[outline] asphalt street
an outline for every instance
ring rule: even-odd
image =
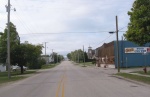
[[[16,83],[7,84],[4,86],[0,86],[0,97],[150,97],[150,87],[149,87],[134,83],[124,80],[116,78],[111,75],[116,72],[118,71],[113,69],[109,69],[90,67],[82,67],[75,65],[74,65],[69,61],[64,61],[59,65],[54,68],[45,70],[40,70],[39,73],[32,76],[23,80],[15,82]]]

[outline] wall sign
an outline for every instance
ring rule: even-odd
[[[150,52],[150,47],[133,47],[129,48],[125,48],[125,53],[146,53]]]

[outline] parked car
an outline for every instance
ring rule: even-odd
[[[16,65],[17,66],[12,66],[12,71],[17,71],[21,70],[21,67]],[[23,66],[23,70],[26,71],[27,69],[27,67]]]

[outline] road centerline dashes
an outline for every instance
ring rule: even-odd
[[[66,69],[64,73],[61,77],[61,80],[59,81],[58,86],[56,93],[56,97],[59,97],[59,93],[63,93],[62,94],[61,97],[64,97],[65,95],[65,86],[66,74],[65,75]],[[62,88],[62,92],[61,91]]]

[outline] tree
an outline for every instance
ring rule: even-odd
[[[128,25],[128,30],[125,35],[125,36],[127,39],[128,40],[134,42],[139,45],[143,45],[149,42],[150,42],[150,0],[135,0],[135,2],[133,4],[133,8],[130,9],[132,10],[128,12],[128,14],[130,17],[130,23]]]
[[[72,58],[71,57],[71,53],[69,53],[68,52],[67,57],[70,61]]]
[[[58,54],[55,52],[54,52],[49,56],[52,56],[53,62],[56,63],[60,62],[65,59],[64,58],[63,56]]]
[[[16,64],[20,66],[21,68],[21,74],[23,74],[23,66],[26,66],[28,63],[28,67],[33,69],[37,69],[41,68],[41,65],[43,65],[43,60],[40,59],[40,57],[42,53],[42,47],[39,45],[25,44],[23,43],[19,45],[14,48],[14,51],[12,55],[13,55],[11,59],[13,61],[11,61],[13,65]]]
[[[39,69],[42,67],[40,66],[44,64],[39,64],[41,60],[42,48],[42,46],[38,45],[27,44],[23,44],[26,45],[27,49],[26,48],[26,52],[24,56],[26,57],[28,66],[29,66],[29,68],[35,69]]]
[[[41,64],[42,66],[44,62],[42,59],[40,59],[42,52],[42,46],[38,45],[26,44],[24,43],[20,44],[20,39],[18,33],[16,29],[16,26],[12,23],[10,23],[10,53],[11,65],[19,65],[21,68],[21,75],[23,72],[23,66],[26,66],[28,63],[29,68],[39,68],[37,69],[41,68]],[[7,55],[7,29],[6,27],[3,34],[1,34],[0,41],[0,63],[6,63]]]
[[[86,58],[86,53],[84,52],[80,49],[73,51],[67,54],[68,59],[69,59],[76,62],[81,62],[82,61],[83,63],[84,59],[84,55]]]
[[[86,52],[84,52],[85,62],[88,62],[88,56]]]
[[[20,41],[18,33],[16,29],[16,26],[12,23],[10,23],[10,57],[12,58],[14,52],[14,48],[20,44]],[[7,55],[7,27],[6,27],[3,34],[1,36],[0,42],[1,40],[0,45],[0,63],[6,63]]]

